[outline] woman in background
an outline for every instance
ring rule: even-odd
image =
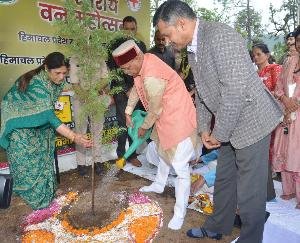
[[[299,57],[300,49],[300,29],[298,29],[294,32],[296,49],[299,55],[294,55],[285,63],[283,71],[276,88],[275,94],[283,105],[285,110],[285,115],[281,126],[278,126],[275,132],[273,167],[274,171],[281,172],[283,196],[282,194],[281,199],[288,200],[296,197],[297,204],[295,208],[300,209],[300,133],[300,61]]]
[[[63,89],[65,77],[68,72],[69,64],[64,55],[58,52],[53,52],[48,55],[41,66],[22,75],[5,95],[1,105],[1,119],[0,146],[6,149],[11,172],[13,176],[14,182],[13,191],[20,196],[34,209],[46,208],[54,198],[56,189],[56,183],[53,166],[55,142],[55,135],[56,131],[62,135],[79,144],[85,147],[92,146],[91,142],[84,136],[80,134],[76,134],[60,121],[56,116],[54,110],[54,105]]]
[[[273,63],[273,59],[268,48],[266,44],[262,43],[257,43],[252,48],[253,59],[258,68],[257,72],[262,81],[271,93],[274,94],[275,88],[279,78],[282,68],[279,64]],[[273,161],[272,158],[274,142],[274,131],[271,136],[270,146],[269,153],[269,166],[267,194],[267,201],[273,201],[276,197],[272,176],[271,163]]]

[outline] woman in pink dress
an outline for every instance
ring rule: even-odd
[[[297,203],[296,208],[300,209],[300,62],[299,58],[300,48],[300,30],[295,30],[296,48],[298,55],[292,56],[286,64],[284,65],[282,73],[276,87],[275,94],[283,105],[285,110],[285,114],[284,119],[281,125],[279,125],[275,132],[273,160],[273,169],[277,172],[281,172],[283,195],[280,195],[282,199],[288,200],[296,197]]]
[[[252,51],[253,59],[258,68],[257,71],[263,82],[270,92],[274,94],[275,88],[280,74],[282,69],[281,65],[276,64],[271,62],[271,57],[270,52],[267,46],[263,43],[259,43],[252,47]],[[267,201],[270,201],[276,198],[272,176],[271,165],[273,151],[274,139],[274,132],[271,137],[270,147],[269,154],[269,162],[270,160],[269,167],[268,182],[267,189]]]

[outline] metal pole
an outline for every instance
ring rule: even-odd
[[[298,4],[297,9],[297,26],[299,26],[300,22],[300,0],[297,0],[297,6]]]
[[[251,32],[251,28],[250,24],[251,26],[250,13],[250,0],[247,0],[247,28],[246,26],[247,32],[247,41],[248,46],[250,46],[252,41],[251,34],[252,36]]]

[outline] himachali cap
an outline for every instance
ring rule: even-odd
[[[296,27],[298,28],[293,32],[295,39],[300,33],[300,28]]]
[[[122,44],[112,52],[112,55],[117,65],[119,66],[123,65],[127,63],[136,57],[141,50],[139,48],[136,43],[132,40],[128,40]]]
[[[290,37],[295,37],[295,32],[291,32],[287,34],[285,38],[286,40]]]

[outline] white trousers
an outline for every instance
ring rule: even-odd
[[[186,213],[186,208],[188,204],[188,200],[190,192],[190,186],[191,184],[189,166],[189,162],[195,154],[194,148],[190,138],[186,138],[186,139],[179,143],[176,150],[174,157],[171,164],[166,163],[159,155],[158,153],[156,144],[154,142],[149,144],[147,154],[147,160],[153,163],[157,162],[159,160],[158,166],[158,170],[154,182],[159,188],[163,189],[166,184],[170,169],[173,168],[177,176],[175,180],[175,192],[176,202],[174,208],[174,215],[180,218],[184,218]]]
[[[158,167],[160,162],[160,158],[157,152],[157,148],[155,143],[156,142],[152,141],[147,145],[146,152],[146,158],[149,163]],[[172,175],[176,175],[176,174],[173,167],[171,167],[169,173]]]

